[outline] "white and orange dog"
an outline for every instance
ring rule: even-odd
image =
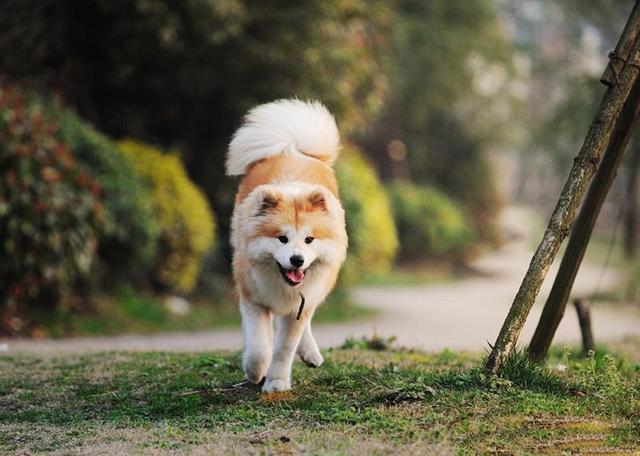
[[[239,296],[245,347],[242,366],[249,381],[258,383],[264,378],[263,391],[281,391],[291,388],[291,369],[296,352],[307,365],[317,368],[324,361],[311,331],[311,318],[317,306],[322,303],[334,286],[341,266],[345,259],[347,244],[344,213],[339,200],[336,178],[331,167],[337,156],[339,148],[339,135],[334,118],[321,103],[296,100],[280,100],[252,108],[230,143],[226,165],[228,175],[243,175],[236,198],[232,224],[233,270]],[[275,331],[271,328],[274,319]]]

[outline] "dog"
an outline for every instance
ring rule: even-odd
[[[311,330],[311,320],[314,312],[334,287],[342,264],[345,260],[348,241],[345,225],[345,215],[339,199],[338,186],[332,166],[338,155],[340,140],[335,120],[325,106],[318,102],[284,99],[260,105],[250,110],[229,144],[226,171],[228,176],[242,176],[237,192],[231,226],[231,245],[233,249],[233,275],[238,292],[244,340],[243,368],[248,380],[258,384],[264,379],[262,390],[268,392],[291,389],[291,371],[296,352],[307,366],[319,367],[324,361]]]

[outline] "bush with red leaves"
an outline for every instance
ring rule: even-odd
[[[100,185],[89,175],[78,169],[70,149],[60,138],[57,122],[46,115],[44,108],[20,90],[0,81],[0,332],[9,333],[22,332],[31,312],[55,307],[79,281],[91,274],[99,231],[105,211],[100,201]]]

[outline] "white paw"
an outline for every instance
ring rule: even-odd
[[[254,383],[260,383],[265,376],[270,362],[271,354],[266,351],[253,351],[255,352],[246,351],[243,358],[243,369],[248,380]]]
[[[322,365],[324,361],[322,354],[318,351],[312,351],[310,352],[299,352],[299,355],[302,361],[308,366],[313,368],[318,367]]]
[[[290,380],[285,379],[281,378],[267,378],[262,388],[262,392],[288,391],[291,387]]]

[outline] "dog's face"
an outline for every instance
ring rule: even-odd
[[[299,287],[313,270],[328,264],[340,264],[343,260],[346,247],[346,238],[343,212],[335,197],[320,186],[273,186],[261,188],[251,201],[251,222],[245,232],[248,237],[247,249],[251,260],[278,272],[287,286]]]

